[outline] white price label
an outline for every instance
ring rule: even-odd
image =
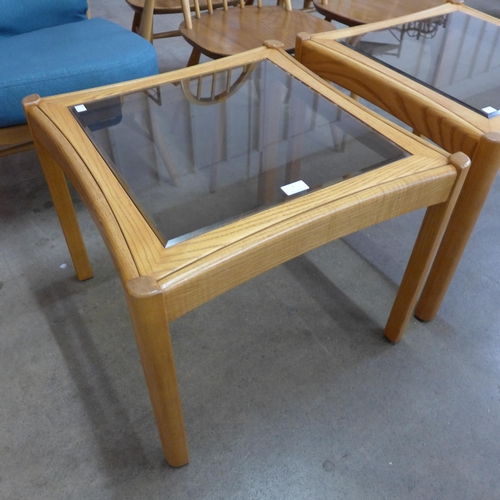
[[[289,184],[281,187],[281,188],[285,193],[288,196],[290,196],[309,189],[309,187],[304,181],[300,180]]]

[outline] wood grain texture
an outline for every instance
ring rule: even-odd
[[[484,121],[477,113],[470,111],[474,116],[469,116],[469,109],[465,110],[466,117],[462,118],[458,113],[456,102],[447,99],[438,104],[433,93],[420,93],[420,85],[409,85],[409,80],[379,64],[366,65],[365,57],[344,46],[337,43],[329,47],[311,40],[300,44],[300,61],[310,69],[327,80],[332,81],[374,104],[394,116],[433,141],[448,151],[462,151],[471,157],[474,153],[477,142],[484,132],[479,126],[485,127]],[[475,124],[471,123],[473,118]]]
[[[54,160],[52,155],[46,150],[37,139],[35,142],[35,148],[42,167],[52,200],[61,225],[66,242],[79,280],[85,280],[91,278],[93,275],[92,269],[81,233],[76,214],[64,173],[59,166]]]
[[[65,137],[53,123],[37,106],[27,106],[26,111],[32,133],[39,144],[43,147],[62,170],[71,183],[77,190],[90,212],[109,250],[120,276],[124,282],[132,279],[138,276],[137,268],[131,255],[126,242],[123,238],[123,234],[110,208],[108,203],[98,185],[79,155]],[[95,155],[90,155],[85,159],[91,162]],[[75,232],[80,230],[75,227],[67,230]],[[53,204],[65,203],[56,199]],[[74,224],[78,224],[75,219]]]
[[[402,120],[415,130],[449,151],[464,151],[472,160],[470,171],[458,199],[425,287],[415,312],[420,319],[429,320],[435,316],[443,299],[500,166],[500,152],[496,143],[495,131],[500,131],[500,115],[489,119],[438,92],[379,63],[337,42],[341,38],[356,36],[375,30],[427,17],[430,11],[396,19],[324,34],[313,35],[303,34],[297,39],[296,53],[303,64],[323,77],[363,97]],[[431,10],[435,15],[458,11],[499,26],[500,20],[460,4],[449,4]]]
[[[471,168],[455,207],[438,253],[419,301],[415,310],[416,317],[424,321],[428,321],[435,317],[462,256],[492,185],[500,168],[500,132],[489,132],[480,139],[475,154],[472,159],[472,165],[476,165],[481,168]]]
[[[440,204],[430,206],[427,210],[400,286],[397,295],[384,331],[387,338],[395,343],[401,340],[406,327],[424,286],[426,277],[433,262],[443,235],[466,177],[470,164],[469,158],[462,153],[456,153],[450,156],[450,163],[456,167],[458,176],[448,200]]]
[[[328,31],[335,29],[330,23],[302,11],[287,11],[280,7],[265,6],[261,8],[254,6],[248,6],[243,9],[234,6],[226,11],[221,9],[215,10],[213,14],[204,13],[199,19],[192,18],[192,28],[189,28],[185,20],[180,26],[181,33],[188,43],[209,57],[216,59],[255,48],[260,47],[266,39],[280,40],[284,45],[286,51],[294,50],[296,34],[302,31],[306,31],[314,33]]]
[[[457,187],[457,170],[440,148],[428,144],[365,108],[335,89],[323,79],[303,67],[280,48],[260,48],[255,50],[191,68],[132,82],[34,101],[26,109],[29,122],[37,142],[67,176],[87,205],[108,247],[123,282],[148,387],[166,460],[175,467],[188,463],[188,453],[169,331],[169,322],[203,303],[267,270],[331,240],[407,212],[428,206],[451,207]],[[237,221],[165,249],[154,232],[76,121],[68,107],[85,102],[157,86],[165,83],[227,70],[232,67],[251,65],[263,59],[270,60],[392,141],[410,153],[408,157]],[[420,285],[436,245],[444,220],[443,209],[429,209],[419,248],[409,267],[412,286]],[[404,331],[414,296],[406,285],[394,322],[399,331]],[[268,47],[281,47],[275,42],[269,41]]]
[[[168,301],[168,316],[170,321],[222,293],[276,266],[323,244],[382,221],[428,205],[442,202],[448,195],[455,181],[456,173],[450,166],[444,166],[422,174],[411,175],[384,183],[375,183],[372,187],[356,191],[346,182],[340,184],[336,197],[331,193],[325,198],[324,203],[300,209],[296,213],[288,214],[288,203],[279,209],[284,213],[281,221],[274,210],[268,210],[270,219],[258,232],[253,226],[254,216],[228,226],[212,236],[211,240],[193,242],[189,250],[200,255],[187,265],[160,281]],[[212,252],[207,251],[208,243]]]
[[[165,458],[171,466],[178,467],[185,465],[189,460],[187,444],[172,347],[166,314],[165,297],[155,280],[143,276],[126,283],[125,290],[146,381],[155,416]]]
[[[124,193],[123,188],[109,169],[86,135],[76,123],[67,107],[96,98],[110,97],[144,87],[144,80],[133,82],[118,84],[116,88],[108,87],[70,94],[56,98],[43,99],[40,106],[52,119],[73,145],[79,156],[92,164],[92,176],[106,200],[110,209],[119,222],[123,236],[137,266],[139,273],[143,275],[152,275],[159,279],[179,266],[187,265],[190,259],[199,258],[199,253],[194,254],[178,244],[166,251],[137,208]],[[434,150],[421,141],[406,133],[391,123],[383,120],[334,89],[315,75],[300,68],[294,59],[275,49],[260,48],[253,52],[199,66],[199,68],[188,68],[169,74],[150,78],[146,81],[156,86],[161,81],[179,80],[201,73],[205,74],[215,70],[220,71],[233,65],[251,63],[266,56],[280,64],[287,70],[299,76],[303,81],[326,97],[340,103],[344,109],[384,134],[392,137],[406,149],[415,155],[425,158],[421,165],[425,164],[431,156],[442,163],[443,155],[438,150]],[[212,252],[213,248],[207,247],[206,252]],[[178,260],[178,253],[182,254],[181,261]]]

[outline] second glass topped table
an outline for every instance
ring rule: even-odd
[[[429,277],[415,312],[418,319],[429,320],[436,315],[500,166],[500,20],[465,6],[452,3],[400,18],[358,27],[310,36],[303,33],[296,49],[299,60],[314,72],[368,100],[400,119],[421,134],[449,151],[461,150],[471,157],[472,165]]]
[[[469,108],[484,117],[491,118],[500,114],[500,59],[498,55],[500,48],[500,25],[462,10],[455,10],[445,14],[422,18],[414,21],[405,22],[386,28],[373,30],[356,36],[343,38],[338,41],[349,47],[413,79]]]
[[[386,327],[386,335],[404,331],[468,168],[468,158],[460,153],[449,155],[381,119],[334,89],[288,56],[277,42],[267,42],[269,47],[151,78],[50,98],[27,97],[25,108],[44,171],[79,278],[89,278],[92,272],[78,227],[65,176],[72,182],[90,210],[113,258],[124,287],[165,457],[173,467],[188,463],[188,452],[168,323],[214,297],[278,265],[334,239],[410,211],[429,206]]]

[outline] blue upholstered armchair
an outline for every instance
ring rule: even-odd
[[[88,0],[0,0],[0,157],[31,148],[31,141],[22,105],[22,99],[29,94],[52,95],[89,88],[156,74],[158,67],[155,50],[150,43],[154,0],[147,0],[141,30],[142,37],[116,24],[101,18],[87,18]]]

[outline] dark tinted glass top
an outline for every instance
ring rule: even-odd
[[[361,172],[378,167],[406,156],[406,152],[329,101],[271,62],[265,61],[256,64],[164,85],[160,87],[73,107],[72,112],[163,242],[168,246],[240,217],[305,194]]]
[[[489,118],[500,114],[500,55],[500,26],[485,21],[461,12],[454,12],[442,16],[394,26],[390,28],[342,40],[344,44],[395,69],[456,100]]]

